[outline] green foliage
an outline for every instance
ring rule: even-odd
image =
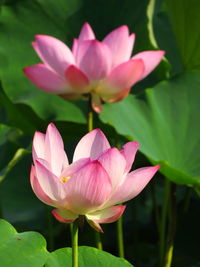
[[[7,222],[3,220],[0,220],[0,251],[1,265],[4,266],[9,267],[13,266],[17,267],[30,266],[30,267],[43,266],[48,256],[48,253],[46,249],[46,242],[44,238],[38,233],[34,232],[29,232],[19,233]]]
[[[0,101],[0,215],[15,224],[20,230],[32,229],[41,231],[49,239],[50,231],[47,226],[49,210],[36,198],[30,187],[29,176],[31,161],[30,153],[33,135],[36,130],[44,132],[49,122],[53,120],[63,137],[68,155],[71,159],[75,145],[87,130],[86,120],[87,102],[69,102],[55,95],[45,93],[34,87],[23,74],[22,68],[40,62],[31,45],[35,34],[45,34],[55,36],[71,46],[74,37],[78,36],[82,24],[87,21],[91,24],[99,40],[116,27],[127,23],[131,32],[137,33],[133,54],[145,50],[166,49],[166,57],[151,75],[133,87],[134,94],[115,104],[106,104],[100,117],[101,121],[95,116],[95,127],[101,127],[113,145],[134,139],[140,142],[140,152],[135,159],[137,167],[147,165],[149,160],[154,164],[161,164],[160,172],[174,183],[192,186],[196,192],[191,197],[191,208],[185,216],[178,214],[181,218],[175,248],[174,267],[198,266],[200,259],[197,249],[198,241],[198,219],[195,212],[199,208],[200,184],[200,139],[199,134],[200,72],[200,52],[199,47],[200,33],[199,26],[200,0],[194,0],[119,0],[112,1],[100,0],[1,0],[0,5],[0,76],[1,82]],[[66,266],[66,261],[71,264],[71,248],[63,248],[48,254],[44,240],[38,233],[28,232],[20,234],[9,224],[1,219],[0,224],[0,265],[7,267],[12,266],[11,259],[18,266],[36,266],[57,267]],[[151,190],[129,204],[124,220],[126,252],[127,257],[139,266],[148,267],[156,265],[157,255],[155,222],[151,216],[152,208]],[[128,262],[90,247],[80,247],[80,266],[132,266]],[[64,235],[65,227],[53,221],[53,231],[56,241],[56,249],[66,245]],[[104,229],[109,229],[104,236],[106,250],[116,252],[116,245],[113,238],[113,226],[106,225]],[[186,186],[179,186],[177,190],[178,207],[187,206],[190,198],[185,197]],[[162,209],[162,179],[156,179],[155,190],[158,208]],[[92,235],[88,238],[88,231],[84,243],[91,245]],[[182,221],[187,222],[182,229]],[[187,249],[180,244],[188,244]]]
[[[200,69],[200,56],[199,43],[200,37],[199,24],[200,4],[199,0],[190,0],[192,1],[184,0],[165,0],[166,8],[174,32],[182,62],[185,70],[189,70]]]
[[[91,247],[81,246],[79,248],[79,267],[94,267],[92,266],[101,267],[114,267],[112,266],[121,267],[129,267],[134,266],[130,264],[130,263],[123,259],[114,256],[108,253]],[[62,248],[51,253],[51,255],[47,261],[45,265],[45,267],[65,267],[66,265],[70,267],[72,266],[72,252],[71,248]]]
[[[46,249],[46,241],[39,233],[35,232],[28,232],[18,233],[13,226],[4,220],[0,220],[0,252],[1,262],[2,266],[11,267],[11,266],[20,267],[26,266],[35,267],[42,267],[45,263],[45,267],[57,267],[72,266],[72,261],[71,248],[63,248],[55,251],[50,254]],[[110,267],[114,266],[121,267],[129,267],[133,266],[125,260],[114,256],[106,252],[90,247],[82,246],[84,247],[79,247],[79,267],[87,267],[94,266],[100,267],[106,266]]]
[[[140,142],[140,150],[155,164],[161,164],[161,172],[169,179],[180,184],[195,184],[200,185],[200,155],[198,152],[200,148],[200,138],[199,134],[200,126],[199,114],[198,113],[199,109],[200,89],[199,91],[200,81],[200,72],[192,72],[179,75],[171,80],[162,82],[157,85],[154,88],[145,90],[144,98],[131,96],[131,95],[124,100],[116,104],[109,104],[105,105],[104,110],[100,116],[103,121],[111,124],[117,129],[119,133],[130,137]]]

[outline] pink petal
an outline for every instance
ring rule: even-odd
[[[71,212],[72,211],[61,209],[54,209],[52,212],[52,213],[57,220],[64,223],[71,223],[76,219],[78,218],[78,215]]]
[[[91,40],[95,39],[95,35],[90,25],[88,24],[90,23],[84,23],[83,27],[82,28],[78,39],[79,43],[87,40]]]
[[[87,216],[86,218],[90,226],[98,232],[103,233],[103,231],[100,225],[94,221],[87,219]]]
[[[116,29],[110,33],[104,38],[103,43],[105,43],[110,49],[112,56],[112,68],[113,68],[118,65],[125,61],[129,60],[132,52],[134,40],[134,35],[131,35],[131,37],[129,37],[129,31],[127,26],[124,25]]]
[[[139,143],[137,142],[129,142],[124,145],[122,151],[121,149],[121,154],[125,157],[126,161],[126,170],[124,171],[129,172],[131,168],[135,158],[136,153],[139,147]]]
[[[38,182],[40,186],[43,191],[48,197],[54,201],[59,201],[64,199],[65,198],[65,194],[63,184],[58,177],[57,177],[44,166],[37,160],[36,159],[35,166],[35,175]]]
[[[71,211],[80,215],[83,215],[91,211],[95,210],[107,200],[110,194],[111,190],[111,183],[108,174],[98,161],[93,161],[89,163],[72,175],[72,177],[64,184],[65,188],[66,196],[66,201],[67,201]]]
[[[35,37],[36,41],[32,43],[33,47],[38,55],[42,60],[44,62],[48,65],[60,75],[64,75],[64,72],[68,66],[75,63],[74,61],[74,57],[70,49],[61,41],[53,37],[45,35],[36,35]]]
[[[158,164],[157,166],[151,167],[146,167],[138,169],[128,174],[126,178],[122,184],[117,189],[111,197],[109,201],[105,203],[104,207],[108,207],[119,203],[123,203],[137,196],[144,188],[152,178],[157,171],[160,167]]]
[[[77,161],[67,166],[63,171],[60,177],[71,177],[74,173],[79,171],[80,169],[86,165],[91,162],[90,158],[83,158],[81,159],[80,159]]]
[[[58,94],[66,91],[67,89],[67,85],[65,81],[65,80],[52,70],[45,65],[40,63],[33,66],[30,66],[23,69],[23,70],[25,74],[32,83],[37,87],[47,92],[52,93]]]
[[[60,135],[60,134],[57,129],[53,123],[50,123],[48,126],[45,139],[45,159],[50,163],[51,169],[52,172],[59,177],[62,171],[63,167],[68,165],[68,160],[66,154],[64,150],[64,146],[62,138]]]
[[[99,157],[98,160],[107,172],[111,180],[113,189],[121,183],[122,183],[124,178],[125,178],[124,173],[126,165],[126,161],[125,158],[120,152],[117,148],[110,148]]]
[[[131,56],[133,48],[135,41],[135,35],[133,32],[129,37],[129,42],[130,56]],[[128,60],[130,58],[129,56]]]
[[[109,49],[106,45],[96,40],[88,40],[90,41],[85,41],[81,43],[78,50],[77,59],[77,64],[81,70],[85,73],[90,80],[97,80],[102,79],[106,77],[110,71],[111,67],[111,57]]]
[[[92,107],[95,112],[100,113],[102,110],[102,104],[101,99],[98,94],[93,93],[91,94],[92,100]]]
[[[44,134],[40,132],[35,132],[33,140],[33,146],[32,150],[33,160],[35,163],[35,159],[40,158],[44,158],[44,150],[45,150],[44,146],[45,142],[45,134]]]
[[[125,89],[120,92],[113,97],[113,95],[111,98],[107,97],[106,99],[103,100],[106,102],[112,103],[121,101],[122,100],[130,93],[131,89],[132,88],[127,88],[129,89]]]
[[[110,146],[108,140],[100,129],[95,129],[87,134],[80,140],[75,149],[74,155],[73,158],[73,162],[74,162],[82,158],[87,158],[96,159],[101,155],[103,151],[104,151],[111,147]]]
[[[142,79],[146,77],[149,73],[153,71],[160,62],[165,53],[165,51],[143,51],[145,52],[141,52],[132,57],[132,59],[142,59],[144,63],[144,72],[141,78],[139,79]]]
[[[34,192],[39,199],[43,202],[48,205],[54,206],[54,201],[44,192],[39,183],[35,174],[35,168],[32,164],[31,168],[30,177],[31,186]]]
[[[74,89],[77,93],[88,93],[89,91],[89,89],[87,87],[89,83],[89,81],[86,75],[79,69],[76,66],[72,65],[68,67],[65,73],[65,76],[67,80],[70,87]]]
[[[74,38],[72,46],[72,52],[74,56],[75,59],[76,57],[76,56],[78,45],[78,39]]]
[[[121,205],[116,205],[118,206],[113,206],[105,209],[94,212],[86,215],[87,219],[91,220],[97,223],[111,223],[116,221],[120,218],[124,211],[126,207],[127,206]]]
[[[121,93],[124,90],[129,88],[135,84],[141,77],[143,73],[144,69],[144,65],[142,60],[138,59],[139,60],[130,60],[126,62],[121,64],[114,69],[112,71],[108,77],[106,83],[107,81],[108,86],[103,86],[99,89],[99,93],[105,102],[106,101],[113,101],[114,98],[118,97]]]

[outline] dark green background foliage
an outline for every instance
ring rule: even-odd
[[[73,149],[78,141],[87,131],[87,102],[68,102],[56,96],[45,93],[34,87],[23,74],[22,68],[40,62],[30,44],[33,40],[35,34],[45,34],[55,36],[71,46],[73,38],[78,36],[82,24],[87,21],[91,24],[99,40],[116,27],[127,23],[131,32],[136,32],[136,41],[133,54],[145,50],[166,49],[166,56],[152,74],[132,88],[132,94],[117,104],[106,104],[99,118],[95,115],[95,127],[100,127],[105,133],[112,144],[118,142],[122,144],[128,140],[138,140],[141,146],[134,167],[139,167],[151,164],[161,164],[160,172],[147,188],[135,199],[129,202],[124,218],[125,254],[130,263],[140,267],[156,266],[158,259],[158,232],[156,226],[153,196],[156,196],[158,211],[162,211],[163,185],[167,178],[177,185],[177,196],[178,218],[173,263],[173,267],[198,267],[200,260],[199,252],[200,224],[198,193],[200,195],[200,123],[199,114],[200,92],[200,31],[199,26],[200,0],[95,0],[7,0],[1,1],[0,18],[0,183],[0,205],[1,217],[12,223],[21,234],[17,233],[13,227],[4,221],[0,224],[6,236],[0,236],[0,258],[5,261],[4,266],[13,266],[8,261],[7,250],[9,246],[15,247],[12,255],[16,260],[17,251],[26,249],[16,261],[16,266],[28,266],[23,263],[29,261],[29,266],[63,266],[66,259],[70,260],[71,249],[60,249],[50,254],[47,250],[44,238],[37,233],[24,231],[38,231],[46,237],[48,251],[70,246],[69,227],[59,223],[49,216],[51,209],[42,204],[35,196],[30,187],[29,176],[31,161],[31,144],[34,131],[44,131],[51,120],[55,123],[63,137],[68,155],[72,159]],[[100,266],[132,266],[127,262],[87,247],[80,247],[80,253],[82,260],[80,266],[90,266],[84,259],[86,254],[92,266],[93,255]],[[105,250],[117,256],[114,225],[104,225],[105,233],[102,238]],[[93,232],[86,224],[80,236],[80,245],[94,246]],[[14,243],[21,236],[25,243]],[[53,229],[53,240],[48,235]]]

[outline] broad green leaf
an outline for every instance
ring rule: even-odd
[[[31,187],[30,182],[30,177],[31,157],[30,153],[22,158],[18,162],[7,174],[7,177],[0,184],[0,194],[1,210],[3,218],[9,221],[18,225],[23,225],[25,223],[33,228],[31,229],[40,229],[41,224],[45,223],[45,206],[35,195]]]
[[[14,130],[6,125],[2,124],[0,124],[0,146],[6,142],[7,138],[7,136],[10,135],[8,134]]]
[[[26,105],[22,104],[16,104],[12,103],[5,93],[1,87],[0,90],[0,104],[2,108],[2,111],[3,115],[1,119],[4,123],[9,125],[10,126],[20,129],[24,132],[22,133],[31,134],[31,135],[37,130],[35,129],[39,129],[44,122],[36,116],[36,115],[31,108]]]
[[[79,267],[110,267],[116,266],[117,267],[134,267],[130,263],[125,260],[121,258],[116,257],[104,251],[99,250],[95,248],[83,246],[82,246],[80,247],[79,248]],[[45,265],[45,267],[64,267],[66,266],[71,267],[72,265],[72,252],[71,248],[62,248],[52,252]]]
[[[161,46],[164,51],[165,49],[167,59],[168,59],[172,67],[171,71],[171,75],[173,75],[179,73],[183,71],[183,67],[179,53],[179,52],[175,36],[168,16],[166,10],[167,9],[163,7],[163,0],[150,0],[150,3],[152,3],[155,5],[153,19],[153,28],[157,43],[160,48]]]
[[[11,267],[15,266],[16,267],[42,267],[44,264],[49,254],[46,249],[46,242],[44,238],[40,234],[36,232],[31,232],[17,233],[15,229],[7,222],[4,220],[0,220],[0,252],[1,266]]]
[[[199,47],[200,33],[199,24],[200,4],[200,0],[165,0],[165,6],[171,23],[174,31],[181,58],[185,69],[188,70],[200,69],[200,51]]]
[[[115,104],[109,104],[105,105],[102,113],[100,116],[103,121],[113,125],[119,133],[127,136],[140,142],[140,150],[155,164],[161,164],[161,172],[168,178],[176,183],[185,184],[195,184],[200,185],[200,134],[199,136],[200,128],[199,106],[200,98],[200,72],[191,72],[182,74],[169,81],[165,81],[160,83],[152,89],[147,89],[143,100],[141,96],[136,97],[130,94],[125,100]]]
[[[17,235],[17,232],[13,226],[6,221],[1,219],[0,220],[0,231],[1,235],[0,240],[0,246],[5,242],[11,237],[15,235],[16,233]]]

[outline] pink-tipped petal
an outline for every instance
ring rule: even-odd
[[[54,206],[54,201],[44,192],[39,183],[36,176],[35,172],[35,168],[32,164],[31,168],[30,177],[31,186],[35,194],[38,198],[39,199],[43,202],[48,205]]]
[[[62,171],[63,167],[68,165],[68,160],[66,154],[64,150],[64,146],[62,138],[60,134],[57,129],[53,123],[50,123],[48,126],[45,139],[45,159],[50,163],[51,169],[52,172],[59,177]]]
[[[121,205],[116,205],[118,206],[113,206],[105,209],[94,212],[86,215],[87,219],[91,220],[97,223],[111,223],[116,221],[120,218],[124,211],[126,207],[127,206]]]
[[[71,223],[76,219],[78,218],[78,215],[71,212],[72,211],[61,209],[54,209],[52,212],[52,213],[57,220],[63,223]]]
[[[130,35],[129,38],[129,42],[130,56],[131,56],[135,41],[135,34],[134,33]]]
[[[93,161],[89,163],[72,175],[70,179],[65,183],[64,183],[66,195],[66,200],[71,210],[75,213],[82,215],[95,210],[105,202],[108,198],[111,192],[111,183],[108,174],[98,161]]]
[[[42,60],[42,61],[48,65],[60,75],[64,75],[64,72],[68,66],[75,63],[74,61],[74,57],[70,49],[61,41],[56,38],[50,36],[44,35],[36,35],[35,38],[36,40],[32,45],[38,55]]]
[[[45,146],[45,134],[44,134],[40,132],[35,132],[33,140],[33,145],[32,149],[33,161],[36,162],[34,161],[38,158],[44,158],[44,153],[45,149],[44,144]]]
[[[96,40],[88,40],[90,41],[85,41],[80,44],[78,49],[77,58],[77,64],[81,70],[85,73],[90,80],[99,80],[104,78],[107,76],[111,69],[111,57],[109,49],[106,45]]]
[[[43,64],[40,63],[33,66],[30,66],[23,69],[24,73],[31,82],[37,87],[49,93],[54,93],[56,94],[64,92],[68,90],[67,87],[67,85],[64,79],[55,72],[49,68],[44,64]]]
[[[118,185],[122,183],[124,178],[125,178],[124,173],[126,166],[126,162],[125,158],[120,152],[117,148],[110,148],[98,158],[98,160],[107,172],[111,180],[112,186],[113,191]]]
[[[75,59],[76,57],[78,45],[78,39],[74,38],[72,46],[72,52],[74,56]]]
[[[144,64],[142,60],[141,59],[138,59],[134,60],[130,60],[126,62],[121,64],[114,69],[112,71],[108,77],[106,82],[108,86],[103,86],[99,89],[99,93],[105,102],[106,101],[113,102],[113,99],[117,97],[121,94],[121,92],[128,88],[129,88],[135,84],[141,77],[143,73],[144,69]]]
[[[79,171],[80,169],[86,165],[91,162],[90,158],[83,158],[81,159],[80,159],[77,161],[67,166],[63,171],[60,177],[71,177],[74,173]]]
[[[105,100],[103,101],[111,103],[118,102],[124,99],[130,92],[131,88],[127,88],[129,89],[125,89],[121,91],[121,92],[116,95],[111,97],[111,98],[108,97],[103,99]]]
[[[121,154],[125,157],[126,161],[126,167],[125,172],[129,172],[131,168],[135,158],[136,153],[139,147],[139,143],[137,142],[129,142],[124,145],[122,151],[121,149]]]
[[[100,225],[94,221],[87,219],[87,216],[86,218],[90,226],[98,232],[103,233],[103,231]]]
[[[91,40],[95,39],[95,35],[89,23],[84,23],[83,27],[82,28],[78,39],[79,43],[79,44],[84,41],[89,40]]]
[[[117,189],[113,194],[107,203],[105,203],[104,207],[108,207],[119,203],[123,203],[137,196],[144,188],[152,178],[159,168],[160,167],[158,164],[157,166],[151,167],[146,167],[138,169],[128,174],[125,179],[123,183]]]
[[[93,160],[97,159],[102,153],[104,151],[111,147],[106,137],[103,132],[99,129],[95,129],[87,134],[80,140],[75,149],[75,150],[73,158],[73,162],[74,162],[82,158],[90,158]]]
[[[44,192],[48,197],[54,201],[60,201],[64,199],[65,198],[65,194],[63,186],[63,184],[58,177],[57,177],[44,166],[37,160],[36,159],[35,166],[35,173],[37,177],[38,182],[40,186]]]
[[[93,93],[91,94],[92,102],[92,107],[95,112],[100,113],[102,110],[102,104],[101,99],[98,94]]]
[[[88,93],[89,91],[89,89],[87,87],[89,83],[89,81],[86,75],[79,69],[76,66],[72,65],[68,67],[65,73],[65,76],[70,87],[74,89],[77,93]]]
[[[141,79],[145,78],[148,74],[154,70],[160,62],[165,53],[165,51],[143,51],[145,52],[141,52],[132,57],[132,59],[142,59],[144,63],[144,72],[141,78],[139,79]]]
[[[134,41],[133,34],[132,37],[129,37],[129,31],[127,26],[124,25],[116,29],[110,33],[104,38],[103,43],[105,43],[110,49],[112,56],[112,68],[130,59],[131,54],[133,47],[133,43]]]

